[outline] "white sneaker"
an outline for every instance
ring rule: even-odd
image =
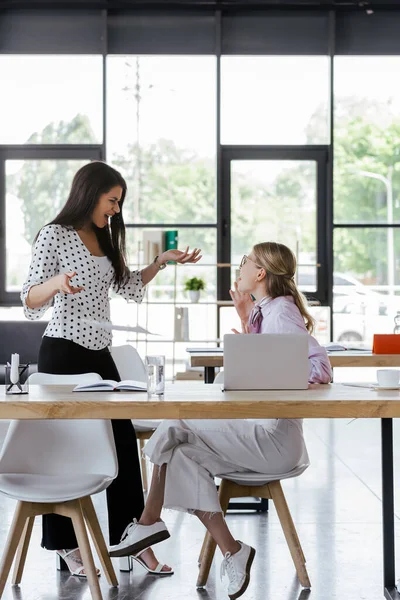
[[[235,600],[243,594],[247,588],[250,581],[250,569],[255,556],[255,549],[237,540],[241,547],[239,551],[232,555],[229,551],[225,555],[221,567],[221,579],[227,573],[229,580],[228,593],[230,600]]]
[[[152,525],[143,525],[138,523],[135,518],[132,523],[130,523],[122,534],[121,541],[118,545],[111,546],[109,554],[112,557],[119,557],[137,554],[142,550],[147,548],[170,537],[170,535],[163,520],[158,521]]]

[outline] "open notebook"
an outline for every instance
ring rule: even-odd
[[[124,380],[119,382],[112,380],[103,380],[94,383],[88,384],[81,384],[76,386],[73,391],[81,392],[102,391],[117,391],[121,390],[128,391],[147,391],[146,383],[132,380]]]

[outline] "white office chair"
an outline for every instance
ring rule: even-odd
[[[146,368],[140,356],[135,348],[128,344],[124,345],[111,347],[111,355],[117,367],[121,380],[130,379],[146,382]]]
[[[34,372],[27,378],[30,385],[52,385],[50,384],[58,385],[76,384],[76,385],[85,383],[90,384],[102,380],[101,376],[96,373],[91,373],[68,375],[57,375]],[[4,440],[11,421],[4,420],[0,422],[0,447]]]
[[[219,372],[216,376],[214,380],[213,384],[217,384],[220,385],[224,383],[224,371],[219,371]]]
[[[111,347],[111,355],[117,367],[120,376],[122,380],[129,379],[146,382],[147,378],[146,369],[142,360],[136,349],[132,346],[128,344],[126,345]],[[146,440],[150,438],[153,433],[160,423],[160,420],[132,420],[136,433],[137,438],[139,442],[139,452],[141,463],[143,487],[146,492],[148,487],[147,468],[146,458],[143,455],[143,448]]]
[[[271,477],[264,474],[252,473],[236,473],[224,475],[220,484],[219,493],[220,500],[224,505],[223,509],[226,513],[230,499],[245,496],[249,496],[272,499],[275,505],[282,528],[301,584],[307,589],[311,586],[305,565],[305,558],[301,546],[281,485],[280,480],[298,476],[304,472],[308,466],[308,461],[302,460],[298,466],[288,473],[276,474]],[[215,551],[212,540],[205,537],[199,560],[201,564],[198,580],[198,588],[206,584]],[[224,381],[224,371],[220,371],[214,379],[214,384],[221,385]]]
[[[96,373],[90,373],[66,375],[59,375],[37,372],[30,375],[28,379],[29,384],[34,385],[69,385],[88,384],[95,383],[102,380],[102,377]]]
[[[51,513],[71,517],[93,600],[103,600],[85,525],[86,521],[108,581],[110,585],[117,586],[118,582],[115,574],[90,496],[106,489],[117,475],[118,467],[111,422],[107,420],[27,420],[11,422],[0,457],[0,493],[19,501],[17,506],[0,565],[0,598],[3,592],[16,552],[17,556],[12,580],[12,584],[20,584],[35,516]],[[41,373],[35,383],[56,383],[55,376]],[[71,375],[61,376],[63,384],[90,379]]]

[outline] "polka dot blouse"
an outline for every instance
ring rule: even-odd
[[[53,314],[44,334],[44,336],[68,339],[89,349],[98,350],[110,345],[112,339],[109,300],[109,287],[128,300],[142,301],[145,289],[143,285],[140,271],[131,272],[128,282],[118,290],[113,282],[114,270],[110,262],[106,268],[91,254],[74,229],[58,225],[48,225],[41,230],[34,247],[32,259],[27,279],[23,286],[21,295],[25,316],[31,320],[40,319],[50,306],[54,305]],[[31,287],[45,282],[54,276],[69,271],[76,271],[77,275],[70,280],[73,286],[84,286],[84,290],[76,294],[57,293],[51,300],[39,308],[31,309],[26,305],[26,299]]]

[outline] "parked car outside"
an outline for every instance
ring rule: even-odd
[[[371,289],[355,278],[346,274],[334,272],[333,301],[333,341],[345,344],[350,343],[355,346],[366,347],[371,347],[374,333],[392,333],[394,325],[394,317],[400,308],[400,296],[389,296]],[[312,282],[309,273],[304,275],[299,273],[299,284],[304,291],[312,291],[312,283],[315,290],[315,275]],[[329,325],[323,321],[328,318],[325,313],[319,311],[317,316],[320,320],[317,324],[317,329],[320,333],[324,330],[329,334]]]

